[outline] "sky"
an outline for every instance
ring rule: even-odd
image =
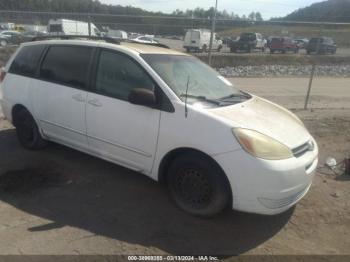
[[[282,17],[300,8],[308,6],[314,3],[324,1],[322,0],[218,0],[218,9],[221,10],[226,9],[229,13],[233,12],[240,15],[247,15],[253,11],[261,13],[264,19],[268,19],[272,17]],[[117,5],[122,5],[124,6],[129,5],[142,8],[151,11],[161,11],[165,13],[170,13],[176,9],[184,10],[199,7],[207,9],[215,5],[215,0],[99,0],[103,3]]]

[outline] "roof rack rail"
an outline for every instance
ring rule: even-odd
[[[80,40],[100,40],[104,41],[108,43],[117,44],[121,44],[122,42],[139,44],[142,45],[146,45],[153,46],[170,49],[170,47],[164,44],[160,43],[142,43],[135,41],[131,39],[119,39],[113,38],[106,36],[98,36],[78,35],[49,35],[45,36],[37,36],[31,39],[33,41],[52,40],[56,39],[65,40],[75,40],[73,39]]]
[[[123,39],[121,40],[120,41],[120,42],[133,43],[142,45],[146,45],[159,47],[163,48],[170,49],[170,47],[164,44],[160,43],[143,43],[135,41],[131,39]]]
[[[104,36],[103,37],[99,36],[78,35],[48,35],[46,36],[37,36],[31,39],[33,40],[32,41],[52,40],[56,39],[67,40],[75,40],[73,39],[80,40],[84,40],[82,39],[91,40],[102,40],[108,43],[116,44],[120,44],[120,40]]]

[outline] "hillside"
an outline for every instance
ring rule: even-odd
[[[311,5],[311,6],[297,10],[283,18],[282,20],[289,21],[310,21],[333,22],[350,22],[350,0],[330,0],[317,3]]]

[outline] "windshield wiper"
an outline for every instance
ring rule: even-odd
[[[233,93],[227,96],[222,97],[217,100],[223,101],[231,99],[231,98],[248,99],[251,97],[249,94],[242,92],[238,93]]]
[[[203,96],[199,96],[188,94],[187,95],[183,93],[184,94],[180,94],[180,97],[194,98],[195,99],[203,101],[212,103],[217,105],[221,105],[221,102],[217,100],[211,99],[206,98],[208,97]]]

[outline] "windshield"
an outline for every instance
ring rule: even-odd
[[[187,97],[191,100],[195,100],[195,98],[201,99],[205,98],[207,101],[212,100],[219,100],[228,97],[236,96],[238,97],[243,94],[238,89],[234,88],[232,84],[217,72],[196,58],[189,56],[175,55],[145,54],[141,56],[158,74],[178,96],[181,100],[185,101],[187,85],[188,87]]]

